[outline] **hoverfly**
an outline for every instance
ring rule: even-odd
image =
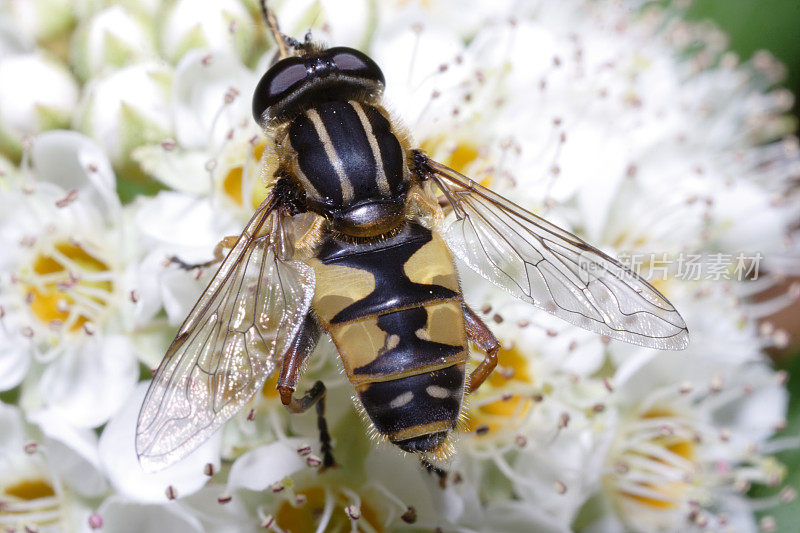
[[[278,45],[280,56],[261,78],[253,98],[253,117],[275,141],[272,157],[278,163],[268,193],[180,329],[155,374],[138,417],[136,448],[143,465],[164,466],[189,453],[243,407],[275,371],[281,402],[292,412],[303,412],[316,404],[325,466],[334,464],[324,414],[325,386],[319,381],[303,396],[294,395],[305,363],[323,332],[331,336],[368,420],[378,433],[403,450],[434,461],[446,457],[452,448],[449,437],[459,418],[463,397],[475,391],[496,367],[499,341],[463,299],[453,256],[511,294],[580,327],[626,342],[662,349],[682,349],[688,345],[688,331],[679,313],[655,288],[601,251],[413,148],[405,131],[380,104],[385,81],[379,65],[362,52],[346,47],[325,48],[310,41],[300,42],[280,33],[274,13],[261,0],[262,13]],[[469,340],[486,352],[483,361],[467,375]],[[298,219],[312,217],[300,232]]]

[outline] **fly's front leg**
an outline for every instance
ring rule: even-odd
[[[500,348],[500,343],[485,323],[465,304],[463,304],[466,334],[469,339],[474,342],[484,351],[486,355],[483,361],[472,372],[469,377],[469,381],[467,387],[467,394],[474,392],[489,376],[496,367],[498,359],[498,352]]]
[[[280,374],[277,383],[277,387],[282,403],[291,413],[301,413],[316,405],[318,430],[323,458],[322,468],[325,469],[336,465],[332,453],[331,439],[324,414],[326,389],[324,384],[319,380],[300,398],[293,397],[305,362],[315,347],[321,334],[321,328],[315,316],[309,312],[300,330],[284,355]]]
[[[233,248],[238,240],[239,236],[226,236],[215,246],[213,254],[214,258],[208,261],[200,263],[189,263],[175,256],[170,256],[167,260],[169,264],[175,264],[184,270],[192,270],[206,268],[215,264],[222,262],[225,256],[224,250],[229,250]]]

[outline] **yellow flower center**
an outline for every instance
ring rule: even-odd
[[[261,392],[263,397],[269,400],[275,400],[279,399],[279,393],[277,389],[277,381],[279,376],[279,372],[274,372],[266,381],[263,387]]]
[[[24,294],[33,314],[44,324],[62,326],[68,331],[75,332],[90,322],[96,323],[101,317],[115,288],[110,278],[110,269],[108,264],[89,251],[81,244],[64,240],[43,249],[34,258],[29,272],[22,272]]]
[[[616,456],[617,461],[615,478],[616,492],[624,503],[632,503],[648,507],[654,510],[670,510],[675,509],[688,498],[692,488],[691,477],[695,469],[696,447],[691,428],[682,423],[679,416],[666,409],[653,408],[641,414],[620,439],[623,440],[621,453]]]
[[[0,500],[3,504],[0,508],[0,532],[39,530],[40,526],[60,530],[63,524],[58,523],[63,518],[56,492],[50,482],[45,479],[33,477],[20,479],[4,486],[0,485]]]
[[[56,494],[50,483],[43,479],[25,479],[8,486],[3,489],[3,493],[8,496],[19,499],[28,501],[55,496]]]
[[[434,159],[451,168],[461,173],[476,179],[480,178],[479,183],[484,186],[489,186],[492,181],[491,176],[483,174],[479,175],[474,172],[476,166],[480,161],[481,153],[478,145],[466,140],[454,141],[446,136],[440,136],[425,140],[420,148]]]
[[[282,530],[296,532],[315,531],[319,525],[320,521],[324,514],[326,503],[326,490],[321,487],[312,487],[297,493],[303,495],[307,501],[300,505],[294,505],[288,501],[283,502],[275,515],[276,523]],[[384,531],[383,524],[376,510],[362,498],[360,508],[360,518],[355,522],[356,530],[352,529],[350,519],[344,510],[350,503],[344,497],[335,492],[329,492],[327,496],[334,497],[333,512],[325,529],[327,533],[373,532],[380,533]]]
[[[258,175],[258,166],[266,147],[266,141],[262,140],[252,146],[252,159],[244,158],[240,164],[230,168],[222,179],[222,192],[239,207],[244,207],[248,196],[251,208],[256,209],[267,196],[267,189],[260,180],[252,178]]]
[[[474,434],[479,439],[487,439],[497,434],[516,431],[529,413],[533,405],[533,400],[529,390],[534,382],[527,357],[516,348],[507,349],[501,348],[498,354],[498,366],[492,374],[472,396],[470,400],[467,427],[469,432]]]

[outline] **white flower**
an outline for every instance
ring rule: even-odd
[[[109,7],[96,13],[89,19],[84,21],[73,38],[71,50],[71,63],[74,69],[82,79],[87,79],[103,73],[104,70],[110,70],[134,63],[140,60],[149,59],[156,55],[155,30],[149,20],[122,6],[118,5]]]
[[[248,11],[239,0],[221,0],[213,2],[196,3],[190,0],[177,0],[167,14],[162,31],[163,54],[176,63],[190,50],[196,48],[215,50],[239,55],[244,61],[248,58],[255,38],[255,22]]]
[[[78,86],[70,73],[64,66],[37,53],[0,55],[0,79],[5,80],[0,86],[0,150],[14,157],[19,157],[23,138],[45,130],[58,128],[67,126],[78,98]]]
[[[90,430],[76,431],[58,420],[41,417],[37,420],[39,428],[26,423],[17,408],[0,403],[0,427],[4,428],[0,442],[0,498],[3,504],[0,510],[0,528],[4,531],[36,530],[46,532],[57,532],[76,529],[89,511],[88,498],[93,498],[103,493],[106,488],[105,482],[97,467],[95,435]]]
[[[737,531],[755,531],[751,514],[740,510],[752,508],[744,496],[753,483],[775,485],[781,482],[785,470],[775,460],[762,454],[768,447],[767,440],[783,423],[787,397],[778,376],[759,362],[737,366],[713,364],[689,353],[655,360],[621,379],[614,399],[619,402],[621,414],[607,458],[604,479],[604,494],[613,504],[617,517],[628,531],[673,531],[679,528],[693,527],[699,530],[733,528]],[[736,513],[738,524],[732,520],[731,512]]]
[[[68,0],[10,0],[2,4],[2,11],[23,34],[44,43],[54,40],[68,32],[74,22],[75,16],[73,10],[75,2]]]
[[[126,232],[129,227],[114,190],[114,175],[104,154],[89,140],[76,132],[43,133],[35,138],[20,175],[11,177],[11,187],[0,194],[3,206],[1,238],[5,252],[0,263],[2,270],[2,328],[0,338],[6,348],[0,356],[3,368],[23,369],[4,376],[4,388],[14,387],[22,380],[31,361],[37,364],[28,371],[28,385],[23,388],[22,402],[31,410],[45,405],[78,426],[91,427],[103,423],[120,405],[137,379],[136,356],[129,338],[123,336],[136,325],[136,306],[131,298],[135,287],[131,263],[136,255],[136,241]]]
[[[76,127],[96,141],[115,165],[128,163],[130,151],[139,146],[162,141],[170,135],[172,123],[168,110],[169,87],[172,71],[158,62],[145,62],[118,70],[102,78],[92,80],[84,89],[75,122]]]
[[[129,500],[148,503],[163,502],[194,493],[205,485],[209,478],[205,473],[208,463],[215,470],[219,470],[219,436],[214,436],[185,458],[165,469],[154,473],[146,473],[139,463],[134,446],[138,414],[149,382],[141,382],[136,388],[104,429],[99,441],[99,453],[107,475],[111,483],[118,492]]]

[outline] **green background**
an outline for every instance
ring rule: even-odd
[[[784,83],[795,95],[800,94],[800,0],[695,0],[686,14],[690,20],[711,20],[729,35],[731,49],[739,54],[743,60],[749,59],[756,50],[767,49],[787,66],[787,78]],[[784,360],[777,365],[790,373],[789,389],[791,394],[788,425],[782,436],[800,435],[800,355]],[[778,525],[778,531],[789,532],[800,531],[800,500],[760,513],[774,517]],[[778,457],[787,467],[788,475],[785,481],[800,492],[800,449],[781,453]],[[773,495],[776,491],[758,487],[751,492],[753,497]],[[800,117],[796,101],[793,113]]]
[[[743,60],[749,59],[756,50],[767,49],[785,64],[788,70],[785,86],[791,89],[795,95],[800,94],[800,0],[694,0],[686,16],[692,20],[711,20],[728,34],[730,39],[730,48],[739,54]],[[799,108],[795,103],[795,115]]]

